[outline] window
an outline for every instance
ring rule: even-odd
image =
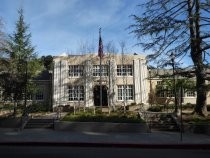
[[[174,91],[172,90],[167,90],[166,93],[166,97],[174,97]]]
[[[73,77],[82,76],[83,76],[84,66],[82,65],[69,65],[69,76]]]
[[[34,96],[30,93],[28,93],[27,96],[27,100],[32,100],[32,96]],[[43,99],[44,98],[40,99],[43,100]],[[39,97],[38,96],[38,98],[39,98]]]
[[[69,101],[79,101],[84,100],[84,87],[82,86],[69,86],[69,91],[68,89],[69,97]]]
[[[125,100],[133,100],[133,85],[118,85],[118,100],[124,100],[124,96],[125,98]]]
[[[157,85],[162,85],[162,81],[157,81]]]
[[[157,97],[165,97],[165,92],[163,87],[158,87],[157,93]]]
[[[186,93],[186,97],[195,97],[195,92],[193,91],[187,91]]]
[[[35,98],[37,100],[43,100],[44,99],[44,95],[43,92],[40,91],[36,93]]]
[[[100,65],[93,65],[93,76],[100,76]],[[108,76],[108,66],[106,65],[101,65],[101,76]]]
[[[157,88],[156,86],[157,92],[157,97],[174,97],[174,91],[170,89],[166,86],[162,85],[164,84],[159,83],[159,85],[157,82]]]
[[[133,65],[117,65],[117,76],[132,76],[133,75],[132,66]]]

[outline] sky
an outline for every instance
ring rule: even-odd
[[[97,53],[98,47],[99,28],[102,27],[102,38],[104,46],[105,45],[112,40],[120,53],[120,42],[125,41],[125,53],[132,53],[145,54],[139,46],[134,46],[137,42],[133,34],[128,33],[132,30],[127,29],[133,22],[132,18],[128,16],[137,13],[141,10],[137,5],[141,2],[138,0],[1,0],[0,11],[0,16],[3,20],[4,24],[4,31],[9,34],[12,34],[15,30],[15,24],[18,18],[17,10],[22,7],[24,11],[24,16],[26,24],[29,24],[29,30],[32,35],[31,39],[33,47],[34,45],[38,56],[47,55],[51,55],[56,56],[64,53],[73,54],[81,54],[80,47],[82,43],[90,44],[94,49],[95,53]]]

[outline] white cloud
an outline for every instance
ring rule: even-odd
[[[28,11],[31,17],[31,21],[35,23],[36,22],[43,21],[47,22],[46,20],[51,17],[53,17],[55,18],[60,15],[65,15],[65,11],[66,12],[73,9],[77,1],[78,0],[38,0],[34,1],[27,1],[27,2],[32,4],[28,5],[26,3],[26,7],[28,7]],[[33,6],[33,5],[35,5],[34,9]],[[41,5],[40,6],[40,7],[37,6]],[[62,17],[65,18],[65,16]],[[58,18],[57,20],[59,20]]]
[[[46,12],[45,14],[49,15],[62,14],[65,10],[70,9],[72,9],[74,6],[76,2],[76,0],[61,0],[63,1],[59,0],[50,0],[50,2],[47,2],[46,7]]]
[[[113,19],[118,17],[116,15],[116,14],[120,9],[123,5],[123,1],[117,0],[111,0],[107,1],[98,1],[97,5],[96,5],[92,3],[90,5],[88,4],[89,3],[85,4],[90,6],[84,7],[83,5],[83,8],[79,10],[75,10],[76,16],[77,21],[78,19],[78,24],[82,25],[80,26],[97,25],[109,25],[110,21],[111,22],[118,19]],[[78,8],[80,8],[79,6]]]

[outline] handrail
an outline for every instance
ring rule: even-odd
[[[20,131],[22,131],[29,120],[30,119],[29,115],[25,115],[21,117],[21,122]]]

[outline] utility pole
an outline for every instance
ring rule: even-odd
[[[183,139],[183,124],[182,111],[183,97],[183,85],[181,82],[181,85],[180,94],[181,92],[180,97],[181,97],[180,104],[180,140],[182,143]]]
[[[174,92],[174,99],[175,101],[174,100],[175,108],[174,113],[177,114],[178,112],[177,98],[176,87],[176,82],[175,67],[175,56],[173,52],[172,52],[170,56],[171,56],[172,67],[173,71],[173,80],[174,90],[173,88]]]
[[[125,84],[125,75],[127,78],[127,68],[125,64],[125,63],[124,59],[125,61],[124,53],[125,43],[123,40],[121,43],[120,41],[121,50],[122,60],[121,71],[123,78],[123,108],[124,114],[126,113],[126,109],[127,97],[126,99],[127,91],[127,81]],[[124,67],[124,72],[123,70]]]

